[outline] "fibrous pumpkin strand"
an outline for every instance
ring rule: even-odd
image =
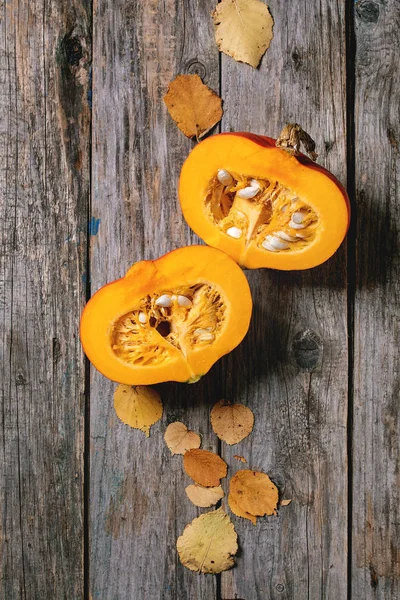
[[[253,244],[270,252],[288,252],[300,250],[313,241],[315,232],[318,226],[318,216],[305,201],[289,189],[276,182],[237,173],[232,173],[225,169],[219,169],[210,184],[205,200],[210,220],[229,237],[239,240],[243,239],[246,247]]]
[[[112,335],[112,347],[115,354],[125,362],[136,365],[155,365],[161,363],[177,349],[181,351],[185,356],[190,348],[212,344],[221,330],[225,317],[225,304],[218,290],[208,284],[201,283],[172,290],[164,290],[151,296],[147,296],[139,301],[138,305],[114,323]]]

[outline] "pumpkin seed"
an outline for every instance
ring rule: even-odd
[[[144,312],[140,312],[138,316],[138,319],[141,324],[146,324],[148,319],[147,320],[147,316]]]
[[[228,171],[224,169],[220,169],[217,174],[217,178],[220,183],[226,186],[228,186],[232,184],[234,180],[232,176]]]
[[[303,212],[299,211],[294,213],[293,214],[291,219],[294,223],[298,224],[302,223],[304,221],[306,214]]]
[[[215,339],[215,336],[211,333],[207,332],[198,336],[197,339],[199,341],[211,341]]]
[[[188,308],[192,307],[192,301],[188,298],[187,297],[182,295],[178,295],[177,298],[178,305],[181,307]]]
[[[275,249],[279,250],[283,250],[289,248],[289,244],[285,241],[277,237],[270,235],[271,236],[267,236],[266,241],[268,241]]]
[[[248,199],[252,198],[256,196],[260,190],[260,184],[254,179],[253,178],[250,182],[251,185],[241,189],[236,193],[239,197],[244,199]]]
[[[207,333],[213,329],[210,327],[206,327],[208,328],[199,328],[193,331],[194,335],[198,336],[202,334]]]
[[[291,227],[293,229],[302,229],[306,226],[302,223],[295,223],[292,219],[289,223],[289,227]]]
[[[155,304],[158,306],[164,307],[166,308],[171,306],[172,304],[172,300],[171,296],[167,295],[168,294],[163,294],[156,300]]]
[[[270,243],[266,238],[261,244],[263,248],[269,251],[273,252],[277,252],[278,250],[270,244]]]
[[[292,242],[297,241],[297,237],[293,237],[283,231],[279,231],[274,234],[274,235],[286,241]]]
[[[227,235],[228,235],[233,238],[238,239],[241,237],[242,233],[241,229],[238,228],[233,226],[226,230]]]

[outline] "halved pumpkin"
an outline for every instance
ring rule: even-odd
[[[333,255],[343,241],[349,225],[350,205],[345,189],[332,174],[303,155],[294,156],[276,146],[276,141],[270,138],[247,133],[225,133],[215,135],[198,144],[191,152],[182,167],[179,184],[179,198],[184,217],[192,229],[208,244],[224,251],[243,267],[252,268],[267,267],[284,270],[306,269],[321,264]]]
[[[248,330],[252,307],[251,295],[247,280],[239,266],[227,255],[216,249],[203,246],[193,246],[177,249],[154,261],[142,261],[133,265],[124,277],[103,287],[90,299],[82,314],[80,332],[83,348],[90,361],[106,377],[120,383],[135,385],[143,385],[167,381],[194,382],[207,372],[216,361],[239,344]]]

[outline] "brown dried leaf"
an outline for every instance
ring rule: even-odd
[[[246,469],[238,472],[230,479],[230,495],[233,502],[238,505],[241,510],[249,513],[255,516],[260,516],[276,514],[276,510],[278,501],[278,489],[266,474],[261,472]]]
[[[225,461],[216,454],[209,451],[198,449],[193,449],[186,452],[183,459],[184,469],[188,476],[192,478],[197,483],[206,487],[214,487],[220,485],[220,479],[226,476],[227,472],[227,465]]]
[[[243,463],[247,463],[247,460],[242,456],[238,455],[234,455],[234,458],[237,460],[242,462]]]
[[[201,443],[200,435],[188,429],[184,423],[178,421],[168,425],[164,435],[164,439],[172,454],[184,454],[187,450],[200,447]]]
[[[293,501],[290,499],[285,499],[280,502],[281,507],[282,506],[287,506]]]
[[[132,386],[119,384],[114,393],[114,407],[117,415],[120,420],[131,427],[143,431],[149,438],[150,427],[161,418],[163,411],[163,406],[159,394],[153,388],[145,386]]]
[[[241,509],[235,500],[234,496],[230,493],[228,496],[228,503],[230,508],[235,515],[249,520],[255,525],[256,525],[257,521],[257,517]]]
[[[230,445],[237,444],[251,433],[254,423],[254,415],[250,409],[241,404],[230,404],[223,399],[216,403],[211,412],[211,425],[218,438],[224,441]]]
[[[203,514],[187,525],[183,533],[177,540],[177,548],[181,562],[184,566],[193,571],[215,574],[230,569],[234,564],[234,556],[238,550],[237,537],[233,524],[221,507],[220,509]]]
[[[164,101],[171,116],[181,131],[189,138],[195,137],[198,139],[202,138],[215,124],[219,122],[223,114],[221,98],[211,90],[203,83],[198,75],[178,75],[169,85],[167,93],[164,97]]]
[[[221,486],[213,487],[204,487],[197,484],[193,484],[186,487],[185,491],[188,497],[193,504],[199,507],[205,508],[208,507],[213,506],[220,500],[224,497],[224,493]]]
[[[273,36],[273,20],[267,5],[258,0],[222,0],[216,7],[212,15],[214,21],[216,42],[219,50],[239,61],[247,63],[256,68],[265,52],[269,46]]]

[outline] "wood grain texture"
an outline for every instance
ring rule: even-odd
[[[383,2],[362,1],[355,4],[356,37],[357,41],[356,68],[355,139],[357,214],[357,252],[355,312],[353,480],[353,576],[352,589],[354,598],[388,600],[400,598],[400,568],[399,387],[399,340],[400,268],[399,251],[400,101],[400,73],[398,55],[400,43],[400,7],[397,1]]]
[[[78,322],[88,282],[93,291],[123,274],[134,261],[157,257],[172,249],[199,241],[183,221],[176,190],[180,167],[193,144],[184,137],[167,114],[162,98],[170,81],[179,73],[196,73],[224,99],[223,131],[247,130],[276,137],[285,121],[298,121],[316,140],[321,162],[346,183],[345,3],[269,1],[275,22],[274,38],[258,70],[217,53],[210,14],[217,0],[195,2],[116,0],[0,0],[0,294],[1,323],[0,499],[1,521],[0,599],[84,599],[84,527],[90,527],[90,596],[92,600],[228,600],[356,599],[393,600],[400,597],[399,502],[399,256],[398,252],[400,107],[398,55],[400,12],[397,0],[359,0],[353,5],[357,46],[355,73],[356,265],[350,269],[350,294],[354,294],[354,383],[351,508],[347,502],[347,399],[348,377],[346,259],[345,246],[326,264],[305,273],[247,272],[256,305],[249,334],[240,347],[217,363],[206,377],[192,387],[170,383],[157,386],[164,403],[164,418],[152,428],[150,439],[119,422],[111,405],[115,385],[91,370],[90,451],[90,524],[83,523],[85,382],[83,357],[78,338]],[[202,448],[221,452],[231,475],[242,467],[265,470],[292,504],[280,508],[278,516],[259,520],[257,526],[232,515],[241,543],[236,568],[218,577],[196,575],[181,566],[174,546],[185,525],[204,510],[192,506],[184,491],[190,481],[183,471],[181,456],[172,456],[162,439],[167,424],[178,419],[202,434]],[[220,445],[210,428],[209,409],[222,398],[247,404],[255,414],[254,432],[237,446]],[[347,594],[348,512],[352,510],[351,596]],[[91,112],[92,34],[93,38],[93,122]],[[234,454],[245,456],[247,465],[235,460]],[[90,177],[94,191],[90,210]]]
[[[181,165],[193,144],[175,127],[162,101],[169,82],[179,73],[198,73],[210,87],[218,91],[219,72],[218,53],[213,40],[210,15],[213,2],[192,3],[120,0],[100,0],[94,6],[93,137],[93,191],[92,214],[99,224],[98,232],[91,242],[91,283],[93,292],[107,282],[123,275],[131,264],[138,260],[155,258],[168,251],[196,240],[185,223],[178,205],[176,188]],[[178,419],[202,435],[202,448],[217,449],[216,439],[209,431],[209,406],[218,399],[211,378],[192,386],[170,384],[158,387],[164,404],[164,419],[153,427],[149,439],[119,422],[114,412],[112,402],[114,385],[92,371],[91,389],[90,588],[93,600],[184,599],[213,599],[216,593],[216,578],[191,573],[180,564],[175,548],[176,540],[186,526],[200,511],[191,504],[184,491],[190,480],[183,472],[182,457],[171,455],[162,439],[167,423]]]
[[[1,562],[0,597],[6,599],[79,598],[83,596],[83,465],[84,365],[78,337],[78,319],[85,297],[85,285],[81,279],[86,257],[87,210],[89,197],[89,141],[90,113],[87,102],[90,49],[90,21],[85,4],[77,0],[52,2],[34,0],[28,3],[14,0],[0,4],[0,186],[2,231],[0,261],[1,348],[2,394],[0,458],[2,475],[0,487],[1,535]]]
[[[255,303],[253,322],[248,336],[236,352],[230,355],[226,392],[227,398],[247,404],[255,413],[254,432],[239,445],[231,447],[222,444],[222,456],[234,470],[248,466],[268,473],[291,504],[280,509],[278,516],[261,519],[255,528],[250,522],[234,517],[241,548],[236,568],[222,575],[222,598],[244,598],[248,600],[284,599],[347,598],[347,468],[346,445],[347,393],[347,320],[345,248],[343,246],[336,255],[324,265],[303,273],[284,273],[262,270],[248,273]],[[343,5],[331,1],[323,3],[289,3],[277,0],[269,3],[275,23],[273,40],[258,71],[224,56],[222,60],[222,91],[225,113],[222,123],[223,130],[243,130],[277,137],[285,122],[299,122],[316,141],[320,161],[345,183],[346,178],[345,85],[345,25]],[[233,458],[234,453],[242,455],[249,461],[244,466]]]

